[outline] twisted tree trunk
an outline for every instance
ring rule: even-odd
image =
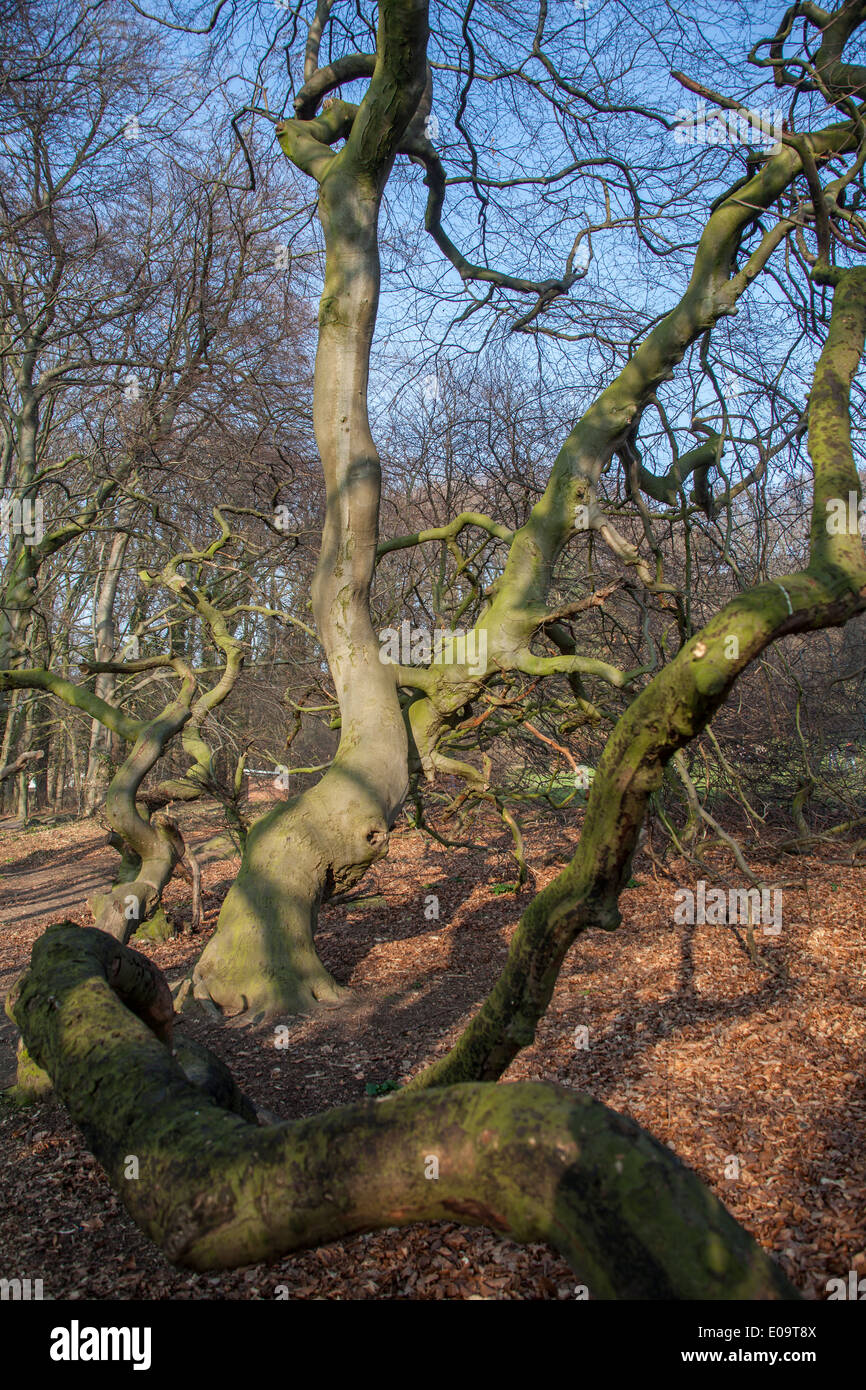
[[[218,928],[194,971],[194,992],[230,1012],[276,1015],[339,999],[340,991],[315,954],[314,935],[319,905],[337,888],[349,887],[387,850],[388,833],[407,788],[407,753],[392,667],[381,667],[370,624],[368,598],[374,560],[380,473],[366,412],[367,370],[380,284],[376,229],[380,195],[397,146],[428,165],[428,183],[435,173],[435,153],[418,128],[431,96],[425,85],[426,7],[420,2],[383,4],[373,79],[360,107],[332,99],[318,118],[289,120],[278,128],[280,143],[296,165],[316,179],[328,258],[315,379],[315,425],[327,483],[327,519],[313,597],[316,617],[337,690],[343,725],[335,764],[316,787],[269,813],[250,832],[239,876],[224,905]],[[485,639],[486,669],[479,671],[460,664],[395,669],[398,681],[421,692],[408,709],[414,755],[431,778],[438,768],[479,781],[477,768],[442,755],[437,746],[464,707],[504,670],[540,677],[561,672],[571,676],[579,700],[581,677],[593,674],[623,687],[627,676],[606,662],[574,653],[541,658],[530,647],[548,618],[547,595],[557,559],[574,533],[576,509],[581,506],[624,563],[650,579],[644,562],[601,515],[593,489],[613,458],[635,435],[643,410],[692,345],[729,313],[791,229],[783,219],[767,231],[741,268],[735,267],[740,244],[762,210],[773,206],[804,168],[804,152],[788,144],[714,208],[701,239],[687,291],[575,426],[561,449],[543,496],[511,540],[507,564],[475,629]],[[312,34],[298,111],[311,116],[322,94],[336,85],[333,71],[317,68],[318,44],[329,7],[326,3]],[[857,142],[853,125],[846,121],[809,136],[809,159],[825,160]],[[680,461],[681,474],[647,484],[666,492],[690,473],[705,477],[719,440],[715,437]],[[750,645],[742,665],[724,667],[731,680],[716,692],[718,704],[741,666],[785,628],[773,616],[773,633]],[[620,869],[599,890],[607,905],[599,916],[614,916]],[[663,761],[693,734],[677,742],[662,737],[647,757]],[[603,829],[628,846],[631,826],[615,827],[607,815]],[[352,76],[368,74],[369,55],[353,55]],[[336,153],[330,146],[343,137],[347,145]],[[643,800],[628,811],[642,817]],[[654,717],[653,702],[639,708]]]
[[[866,335],[866,267],[838,273],[829,333],[817,367],[809,405],[809,452],[815,469],[810,562],[806,570],[757,587],[736,597],[699,632],[639,695],[620,718],[603,752],[589,797],[580,843],[571,863],[528,907],[512,940],[505,967],[489,997],[449,1054],[412,1082],[414,1089],[469,1080],[491,1080],[501,1075],[518,1051],[530,1044],[552,994],[563,958],[578,933],[591,926],[614,929],[621,921],[617,902],[628,877],[648,798],[661,782],[666,761],[704,729],[740,674],[768,645],[783,635],[839,625],[866,609],[866,556],[859,533],[830,533],[828,502],[860,490],[850,437],[850,388],[861,359]]]
[[[392,666],[382,663],[370,615],[369,594],[376,562],[381,471],[366,412],[369,360],[379,297],[378,217],[382,193],[400,140],[423,96],[426,68],[427,8],[423,0],[381,5],[376,66],[360,110],[336,101],[319,121],[287,121],[278,129],[281,145],[292,160],[319,183],[318,210],[325,236],[326,264],[314,382],[314,426],[326,483],[326,518],[312,595],[314,612],[341,710],[341,740],[332,766],[316,786],[272,810],[251,827],[239,875],[223,905],[217,929],[194,970],[193,992],[229,1013],[248,1012],[254,1017],[305,1010],[317,1002],[336,1003],[343,992],[318,958],[313,941],[319,904],[336,890],[348,889],[387,848],[389,833],[408,789],[407,737]],[[337,154],[328,143],[340,131],[349,137]]]
[[[594,1101],[542,1083],[458,1086],[418,1095],[398,1095],[263,1129],[246,1122],[232,1085],[206,1083],[223,1104],[204,1096],[172,1054],[171,1003],[167,985],[152,963],[101,932],[61,922],[35,943],[29,969],[16,984],[8,1005],[35,1063],[46,1071],[136,1223],[178,1264],[201,1270],[245,1265],[358,1232],[440,1218],[489,1226],[521,1242],[546,1240],[564,1255],[593,1298],[696,1299],[782,1299],[799,1297],[780,1271],[697,1178],[637,1125]]]

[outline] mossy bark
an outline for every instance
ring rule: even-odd
[[[105,930],[109,920],[116,920],[118,929],[111,932],[121,940],[136,939],[163,942],[178,934],[177,925],[167,912],[161,901],[161,893],[168,881],[164,872],[160,877],[164,879],[158,897],[153,896],[149,907],[146,899],[128,892],[127,885],[137,883],[141,876],[141,857],[122,842],[121,859],[112,891],[92,895],[87,903],[96,924]],[[166,856],[166,871],[174,869],[173,856]],[[143,909],[147,914],[142,921],[138,916]]]
[[[16,1054],[16,1083],[5,1092],[6,1097],[15,1104],[22,1105],[34,1104],[46,1098],[53,1090],[51,1079],[45,1071],[35,1063],[29,1054],[22,1038],[19,1038]]]
[[[59,923],[36,941],[28,971],[16,985],[11,1007],[31,1054],[47,1072],[136,1223],[177,1263],[199,1270],[241,1266],[361,1231],[439,1219],[486,1225],[519,1241],[547,1241],[564,1255],[594,1298],[701,1299],[782,1299],[799,1297],[780,1270],[678,1159],[636,1125],[594,1101],[546,1084],[466,1085],[346,1107],[313,1118],[257,1129],[192,1086],[174,1057],[164,989],[152,964],[101,932]]]
[[[379,292],[378,203],[400,140],[419,108],[425,81],[426,7],[414,2],[381,6],[377,55],[370,86],[360,107],[335,99],[319,117],[303,102],[305,119],[288,120],[277,127],[280,144],[293,163],[317,181],[327,257],[315,380],[314,419],[327,484],[327,519],[313,593],[315,614],[341,705],[341,743],[334,766],[315,790],[269,815],[249,838],[239,879],[225,901],[218,928],[194,972],[195,991],[229,1012],[276,1015],[338,999],[339,988],[318,960],[313,939],[318,907],[338,882],[354,881],[387,846],[387,835],[407,789],[407,747],[390,668],[382,668],[370,624],[368,597],[375,559],[380,472],[366,411],[368,362]],[[595,674],[621,686],[625,676],[608,663],[574,654],[542,659],[530,646],[547,615],[547,596],[556,561],[572,535],[577,504],[594,505],[594,484],[636,429],[643,410],[692,345],[724,315],[735,313],[737,302],[786,233],[781,223],[766,234],[740,270],[734,265],[744,234],[802,171],[802,154],[788,144],[714,209],[700,242],[687,291],[572,430],[559,453],[543,496],[511,541],[506,567],[477,626],[487,638],[487,670],[475,673],[457,666],[398,672],[398,679],[424,692],[410,707],[408,719],[416,756],[429,777],[448,766],[437,745],[459,711],[504,669],[540,676],[557,672]],[[849,121],[809,136],[813,160],[851,148],[857,136]],[[314,70],[307,75],[307,97],[316,85]],[[623,555],[628,564],[640,565],[636,552]]]
[[[599,763],[590,793],[580,843],[570,865],[526,908],[511,943],[505,967],[486,1002],[450,1052],[412,1082],[413,1089],[500,1077],[519,1050],[530,1044],[552,994],[564,956],[578,933],[591,926],[612,929],[620,924],[618,898],[630,875],[631,863],[650,794],[660,786],[667,761],[705,727],[741,673],[772,642],[786,634],[839,625],[866,609],[866,557],[859,534],[833,534],[827,524],[827,501],[860,490],[850,442],[850,386],[862,356],[866,326],[866,267],[843,272],[836,288],[829,334],[816,370],[809,410],[809,448],[814,470],[811,557],[807,569],[739,595],[717,614],[639,694],[616,724]]]
[[[490,588],[490,602],[474,627],[486,637],[487,671],[474,674],[455,666],[432,670],[400,669],[404,683],[422,692],[410,707],[410,719],[420,762],[431,778],[437,766],[436,746],[454,712],[478,697],[492,673],[514,670],[533,677],[561,673],[599,676],[614,686],[623,686],[623,673],[604,661],[578,655],[543,657],[532,651],[531,644],[549,617],[548,596],[556,564],[574,534],[576,510],[580,505],[596,516],[595,487],[617,453],[635,435],[643,413],[659,387],[671,377],[689,349],[722,318],[738,313],[738,302],[785,236],[785,221],[779,220],[764,236],[740,269],[735,268],[740,244],[762,211],[771,207],[803,170],[802,154],[788,144],[716,205],[700,238],[688,286],[680,300],[640,344],[627,363],[573,427],[557,455],[546,488],[523,525],[513,535],[503,573]],[[856,131],[850,122],[816,132],[808,138],[811,155],[816,162],[856,147]],[[638,552],[619,538],[611,547],[626,566],[641,568]],[[610,531],[599,525],[600,533],[612,542]]]

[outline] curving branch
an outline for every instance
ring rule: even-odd
[[[46,1071],[135,1222],[176,1264],[199,1270],[238,1267],[365,1230],[443,1219],[488,1226],[521,1242],[546,1240],[564,1255],[595,1299],[797,1299],[799,1295],[772,1261],[690,1171],[638,1125],[591,1099],[548,1084],[467,1085],[340,1108],[306,1119],[259,1128],[191,1082],[165,1031],[165,999],[155,967],[102,933],[61,922],[40,937],[7,1005],[35,1063]]]
[[[827,525],[828,501],[861,490],[851,447],[850,392],[866,339],[866,266],[842,272],[834,294],[830,326],[809,399],[809,450],[815,473],[809,564],[805,570],[743,592],[726,605],[640,693],[617,722],[597,768],[578,849],[569,866],[526,908],[512,941],[507,962],[491,994],[449,1054],[412,1082],[413,1087],[444,1085],[469,1079],[492,1080],[500,1075],[520,1049],[532,1042],[537,1024],[550,999],[563,958],[577,935],[592,925],[609,931],[620,925],[619,896],[626,883],[650,796],[661,784],[665,764],[706,727],[744,669],[771,643],[788,634],[841,625],[866,609],[866,556],[859,534],[831,534]]]
[[[425,211],[425,228],[443,253],[459,273],[463,282],[476,281],[521,293],[531,293],[539,296],[539,303],[521,322],[527,322],[555,298],[566,293],[585,272],[568,269],[562,277],[538,281],[509,275],[500,271],[471,263],[459,250],[444,230],[441,220],[447,183],[444,168],[432,143],[420,132],[403,141],[400,150],[426,169],[425,185],[430,190]]]
[[[759,41],[750,52],[748,60],[756,66],[772,68],[776,87],[791,86],[802,92],[819,92],[831,102],[842,105],[846,98],[861,100],[866,96],[866,69],[863,65],[845,62],[843,56],[847,43],[866,18],[866,8],[860,0],[847,0],[835,10],[826,10],[808,0],[801,0],[787,9],[773,37]],[[785,44],[798,18],[803,18],[821,34],[821,43],[809,62],[785,56]],[[769,57],[758,56],[763,48],[769,48]]]
[[[42,667],[0,671],[0,691],[19,689],[40,689],[53,695],[71,707],[81,710],[127,741],[134,742],[144,730],[145,722],[131,718],[86,687],[78,685]]]
[[[295,98],[293,103],[296,116],[299,120],[309,120],[314,117],[322,100],[342,84],[373,75],[376,63],[376,54],[354,53],[340,58],[323,68],[318,68],[304,84]]]
[[[529,656],[530,643],[546,612],[548,592],[560,554],[577,529],[593,529],[623,564],[634,568],[642,584],[653,592],[664,588],[634,544],[621,535],[597,505],[595,487],[613,459],[635,440],[642,415],[662,382],[670,380],[691,345],[700,340],[721,318],[738,313],[738,302],[788,231],[788,222],[766,234],[741,268],[736,269],[736,257],[744,238],[765,210],[772,208],[803,170],[803,151],[786,144],[714,204],[697,247],[688,286],[676,305],[660,319],[631,355],[626,365],[578,420],[560,449],[543,495],[514,535],[503,572],[490,589],[488,606],[475,626],[487,634],[488,670],[518,669],[534,675],[559,670],[580,671],[573,657],[563,666],[538,666],[539,662],[562,659]],[[425,765],[429,765],[429,751],[453,712],[475,696],[484,677],[473,680],[464,667],[444,668],[424,682],[425,697],[410,705],[410,722]],[[855,125],[849,120],[802,137],[815,164],[824,164],[834,155],[854,152],[859,142]],[[700,455],[695,477],[700,495],[706,475]],[[585,528],[575,523],[582,508]]]
[[[24,768],[28,762],[40,760],[44,755],[42,750],[31,750],[21,754],[13,761],[1,767],[0,768],[0,782],[6,780]]]
[[[718,463],[722,436],[708,430],[708,438],[703,442],[674,461],[665,474],[655,474],[645,467],[638,451],[633,449],[637,464],[637,473],[640,489],[658,503],[671,506],[678,502],[686,481],[694,475],[694,488],[693,499],[702,503],[705,511],[712,515],[713,503],[708,481],[709,470]]]
[[[428,528],[413,534],[394,538],[379,543],[377,547],[377,559],[392,552],[436,540],[453,540],[467,527],[474,526],[486,531],[492,537],[509,542],[513,539],[514,532],[482,513],[471,511],[464,511],[447,524],[440,526]]]

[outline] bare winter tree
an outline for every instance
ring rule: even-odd
[[[591,45],[584,14],[561,26],[538,7],[469,3],[460,14],[424,0],[381,0],[374,28],[372,8],[319,0],[278,22],[272,47],[302,13],[308,22],[302,73],[275,131],[282,153],[314,191],[324,254],[312,412],[325,489],[325,517],[312,591],[313,616],[339,711],[339,746],[322,778],[251,825],[238,874],[193,974],[191,997],[255,1021],[338,1001],[342,992],[318,958],[313,940],[321,902],[358,881],[383,854],[414,777],[458,776],[476,799],[492,794],[480,730],[490,709],[526,719],[533,690],[566,687],[573,717],[598,725],[620,700],[592,785],[580,842],[571,863],[525,909],[493,992],[449,1053],[381,1107],[341,1110],[258,1134],[232,1103],[203,1100],[171,1053],[171,1000],[159,972],[107,935],[58,925],[43,936],[10,1004],[33,1060],[47,1072],[112,1176],[158,1110],[161,1143],[141,1143],[148,1171],[123,1196],[138,1222],[177,1259],[198,1268],[248,1262],[342,1233],[446,1214],[557,1243],[600,1296],[793,1297],[786,1280],[690,1176],[631,1123],[546,1085],[490,1087],[534,1036],[567,949],[584,929],[614,930],[642,824],[670,762],[690,785],[682,752],[701,734],[740,678],[780,638],[841,626],[866,609],[866,557],[856,525],[835,523],[860,486],[851,435],[852,388],[866,339],[866,231],[860,213],[866,71],[859,63],[866,3],[794,4],[750,50],[750,87],[738,57],[714,54],[674,7],[655,6],[659,28],[630,64],[622,56],[640,26],[618,2],[604,7]],[[562,344],[591,339],[590,375],[574,398],[553,464],[517,504],[506,485],[500,517],[471,505],[410,532],[380,539],[382,469],[367,411],[384,248],[410,262],[414,302],[450,308],[441,336],[504,326],[550,355]],[[425,660],[385,659],[370,601],[376,576],[427,546],[441,548],[434,612],[469,630]],[[751,413],[730,408],[737,393],[720,381],[728,322],[761,293],[772,307],[807,319],[813,347],[807,403],[754,352],[740,364],[756,395]],[[802,563],[794,539],[776,548],[785,566],[739,566],[732,528],[780,454],[811,472],[811,524]],[[587,290],[594,245],[621,235],[671,281],[653,286],[639,315],[609,287],[596,304]],[[427,193],[423,223],[449,282],[442,294],[383,222],[406,214],[422,174]],[[711,612],[692,586],[696,555],[726,567],[727,600]],[[698,115],[664,112],[645,97],[653,79],[703,102]],[[437,83],[451,96],[456,141],[442,150],[434,132]],[[244,114],[275,121],[264,95],[265,58]],[[490,160],[520,139],[520,174],[490,170]],[[590,215],[563,240],[559,229],[581,191]],[[541,167],[532,172],[526,130],[543,133]],[[423,1154],[440,1156],[434,1196],[424,1178]],[[188,31],[215,33],[222,7]],[[764,113],[769,99],[785,101],[784,122]],[[621,637],[601,641],[614,619]]]

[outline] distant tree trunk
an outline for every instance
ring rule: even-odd
[[[11,695],[6,706],[2,746],[0,746],[0,764],[6,766],[15,761],[12,755],[17,745],[21,711],[21,691],[14,690]],[[0,796],[4,813],[11,814],[18,794],[17,783],[8,777],[0,787]]]
[[[127,531],[117,531],[114,536],[100,587],[94,618],[95,662],[108,663],[115,656],[116,630],[114,612],[117,590],[129,539]],[[83,791],[83,814],[90,815],[103,800],[108,781],[104,761],[108,753],[110,733],[100,721],[94,719],[92,723]],[[109,672],[99,672],[95,679],[95,694],[110,704],[114,693],[115,675]]]
[[[61,815],[63,810],[63,795],[65,775],[65,758],[64,741],[56,726],[51,738],[49,757],[49,794],[52,813],[55,817]]]
[[[29,783],[32,775],[29,766],[19,771],[17,781],[17,789],[18,793],[16,818],[21,825],[26,825],[29,821],[31,801],[29,789]],[[33,728],[34,716],[34,702],[32,698],[26,704],[21,727],[20,738],[25,748],[29,748]]]
[[[80,763],[74,728],[70,723],[65,723],[66,744],[69,754],[69,761],[72,774],[73,788],[73,802],[75,809],[75,814],[80,816],[82,807],[82,792]]]
[[[35,727],[32,743],[38,745],[35,749],[40,755],[32,770],[32,776],[36,783],[35,797],[37,810],[44,813],[49,807],[48,787],[50,763],[50,711],[44,702],[40,701],[38,707],[38,717],[35,721]]]

